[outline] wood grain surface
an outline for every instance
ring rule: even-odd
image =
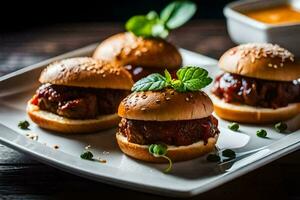
[[[124,189],[84,179],[58,170],[52,167],[39,163],[28,156],[13,150],[0,144],[0,199],[101,199],[108,196],[113,199],[118,197],[136,199],[166,199],[163,197]],[[1,33],[0,38],[0,76],[62,53],[79,48],[92,43],[100,41],[113,34],[123,30],[122,24],[102,23],[88,23],[84,24],[61,24],[41,27],[20,32]],[[300,151],[295,152],[217,188],[192,198],[193,199],[276,199],[300,199],[300,191],[299,187],[300,173]],[[181,47],[207,55],[212,57],[217,58],[226,50],[234,45],[230,40],[226,31],[225,21],[221,20],[207,20],[205,21],[194,21],[190,23],[182,28],[175,31],[170,35],[169,40]]]

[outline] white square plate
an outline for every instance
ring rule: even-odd
[[[56,134],[39,128],[31,122],[30,130],[22,130],[17,127],[18,122],[25,119],[29,120],[25,111],[26,103],[34,93],[39,84],[37,80],[40,72],[47,64],[56,60],[70,57],[90,55],[95,48],[96,44],[62,55],[23,69],[0,78],[0,142],[15,149],[31,155],[40,161],[65,171],[87,178],[121,187],[169,196],[184,197],[192,196],[211,189],[242,175],[286,154],[299,148],[300,134],[298,129],[299,121],[299,116],[288,122],[288,126],[291,130],[289,134],[282,134],[275,132],[272,126],[262,126],[240,125],[240,132],[232,132],[227,128],[228,122],[219,119],[219,127],[221,132],[218,143],[219,148],[234,148],[236,152],[244,152],[253,151],[252,153],[225,164],[208,163],[204,157],[185,162],[175,163],[171,173],[165,174],[161,171],[167,166],[158,164],[151,164],[134,160],[122,154],[116,145],[114,129],[91,134],[79,135],[70,135]],[[212,77],[218,73],[215,60],[186,50],[181,50],[185,64],[198,65],[207,69]],[[106,160],[107,164],[83,160],[79,157],[87,145],[91,145],[94,154]],[[267,129],[269,139],[258,138],[255,131],[261,128]],[[29,133],[38,134],[38,140],[34,141],[25,136]],[[59,145],[59,149],[53,149],[55,145]]]

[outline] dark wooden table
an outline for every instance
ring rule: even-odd
[[[84,179],[58,170],[52,167],[39,163],[28,156],[17,152],[7,147],[0,145],[0,199],[77,199],[100,198],[106,196],[112,198],[121,196],[124,198],[162,199],[163,197],[148,194],[119,188]],[[123,30],[121,24],[103,23],[94,23],[90,24],[63,24],[40,28],[32,29],[20,32],[0,34],[0,76],[45,59],[96,42],[100,41],[108,36]],[[300,173],[300,151],[297,151],[261,168],[217,188],[195,197],[193,199],[259,199],[275,199],[279,198],[284,199],[300,199],[300,191],[299,187]],[[216,58],[218,58],[225,50],[234,45],[230,40],[226,31],[225,21],[195,21],[172,33],[169,39],[178,46]]]

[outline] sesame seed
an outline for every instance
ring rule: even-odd
[[[144,107],[142,107],[141,110],[144,111],[147,109]]]
[[[136,51],[135,54],[135,56],[141,56],[141,51]]]
[[[158,98],[155,102],[158,104],[161,102]]]
[[[166,100],[169,101],[170,99],[170,97],[166,97]]]
[[[122,49],[125,55],[129,55],[131,51],[131,48],[127,47],[126,47]]]
[[[90,71],[95,68],[91,66],[90,66],[85,69],[88,71]]]
[[[293,63],[294,59],[294,55],[292,53],[285,49],[279,46],[279,45],[267,43],[268,44],[262,43],[249,43],[247,44],[246,44],[238,46],[238,49],[242,51],[241,53],[241,57],[247,56],[250,54],[251,58],[251,62],[254,62],[256,58],[257,59],[259,60],[259,59],[268,57],[268,56],[272,58],[276,57],[281,58],[283,64],[287,59],[288,59],[292,61]]]
[[[189,98],[187,97],[184,99],[187,101],[189,101]]]
[[[268,67],[272,67],[273,66],[270,62],[268,65]]]
[[[235,52],[236,51],[232,50],[228,53],[231,55],[235,54]]]
[[[144,47],[145,48],[141,48],[141,52],[145,53],[146,51],[147,53],[148,49]]]

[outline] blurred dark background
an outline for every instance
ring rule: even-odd
[[[0,18],[1,26],[0,31],[14,31],[34,27],[47,26],[53,24],[61,23],[84,22],[124,22],[133,15],[141,14],[145,14],[150,10],[154,10],[159,11],[171,1],[169,0],[108,0],[100,1],[102,0],[94,1],[90,0],[64,1],[51,0],[49,1],[5,1],[1,7]],[[198,10],[193,19],[219,19],[224,17],[222,12],[224,5],[232,1],[233,0],[197,0],[195,1],[198,5]]]

